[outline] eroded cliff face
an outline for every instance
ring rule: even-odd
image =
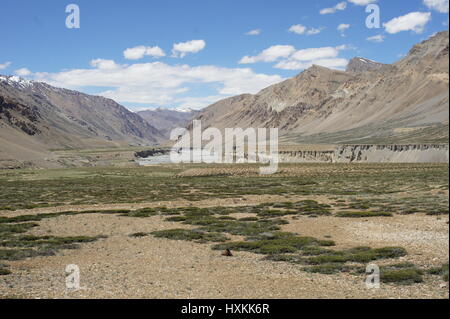
[[[318,162],[341,163],[434,163],[449,163],[449,149],[448,144],[416,144],[414,145],[344,145],[336,146],[334,150],[320,151],[309,150],[295,151],[280,151],[280,162]]]

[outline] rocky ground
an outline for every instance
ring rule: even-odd
[[[104,235],[108,237],[95,242],[82,244],[80,249],[59,251],[55,256],[29,258],[24,260],[8,262],[13,274],[0,277],[0,296],[4,298],[445,298],[449,297],[448,283],[436,276],[425,275],[423,283],[406,286],[402,285],[382,284],[380,289],[368,290],[362,277],[343,273],[335,275],[315,274],[302,271],[298,265],[261,260],[261,255],[245,252],[234,252],[234,257],[223,257],[220,251],[211,250],[211,245],[157,238],[150,236],[139,238],[129,237],[132,233],[178,228],[192,228],[180,223],[168,222],[161,216],[146,218],[132,218],[100,214],[84,214],[73,216],[61,216],[40,221],[38,227],[32,229],[28,234],[59,236],[91,236]],[[440,266],[449,260],[449,239],[448,216],[409,215],[396,215],[391,218],[350,219],[327,216],[318,218],[299,217],[295,219],[289,218],[289,224],[283,226],[283,231],[295,232],[305,236],[313,236],[320,239],[330,238],[337,242],[337,249],[366,245],[371,247],[402,246],[410,253],[398,262],[408,261],[420,266]],[[248,196],[243,199],[225,199],[199,202],[195,205],[199,207],[222,205],[247,205],[283,199],[276,196]],[[68,291],[65,284],[65,267],[70,264],[79,265],[82,290]],[[89,209],[136,208],[163,205],[168,207],[187,206],[187,202],[167,202],[169,203],[98,205]],[[82,210],[88,207],[71,207],[45,208],[1,213],[2,217],[70,210]]]

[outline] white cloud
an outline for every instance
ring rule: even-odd
[[[155,46],[151,47],[147,47],[145,55],[157,58],[158,57],[162,57],[166,56],[165,52],[159,47],[158,46]]]
[[[279,62],[275,67],[276,68],[288,70],[300,70],[308,68],[314,65],[318,65],[334,69],[343,69],[348,63],[349,60],[337,57],[342,50],[348,49],[348,46],[344,45],[336,47],[331,47],[311,48],[299,50],[294,53],[287,59]]]
[[[423,3],[429,8],[437,11],[441,13],[448,13],[449,11],[449,0],[423,0]]]
[[[281,58],[286,58],[290,56],[295,50],[294,46],[288,45],[276,45],[268,48],[263,51],[259,54],[255,56],[246,56],[242,58],[239,62],[241,64],[248,64],[260,62],[273,62]]]
[[[146,48],[145,46],[136,46],[138,47],[130,48],[126,49],[123,53],[125,58],[131,60],[136,60],[141,59],[145,56]]]
[[[291,60],[285,60],[278,62],[274,67],[279,69],[288,70],[298,70],[305,69],[311,66],[312,65],[311,63],[307,63]]]
[[[150,56],[156,58],[163,57],[166,55],[165,53],[160,47],[156,46],[150,47],[142,46],[139,46],[135,47],[126,49],[123,53],[125,58],[131,60],[136,60],[141,59],[145,56]]]
[[[26,68],[23,68],[19,69],[14,71],[14,72],[16,75],[24,77],[27,76],[31,75],[32,72],[28,69]]]
[[[329,59],[320,59],[303,62],[299,61],[291,60],[280,61],[275,67],[280,69],[289,70],[301,70],[309,68],[313,65],[317,65],[329,68],[342,70],[346,67],[348,63],[348,59],[338,58],[331,58]]]
[[[289,32],[301,35],[305,34],[308,35],[315,35],[320,33],[323,29],[324,28],[307,28],[307,27],[300,24],[296,24],[298,25],[292,25],[288,30]]]
[[[247,35],[252,35],[250,36],[255,35],[259,35],[261,34],[261,30],[259,29],[255,29],[251,30],[244,34]]]
[[[313,48],[303,49],[295,52],[291,57],[291,59],[299,61],[310,61],[314,60],[330,58],[334,58],[338,56],[340,51],[339,48],[331,47],[323,47],[321,48]]]
[[[305,69],[315,64],[330,68],[341,69],[348,64],[348,60],[338,57],[340,52],[350,48],[346,45],[342,45],[335,47],[308,48],[306,49],[296,50],[295,47],[286,45],[275,45],[263,51],[259,54],[255,56],[246,56],[241,59],[240,64],[246,64],[260,62],[277,62],[275,68],[287,70],[298,70]]]
[[[97,59],[93,60],[90,63],[91,66],[94,67],[105,70],[111,70],[115,69],[119,67],[113,60]]]
[[[289,29],[288,31],[293,33],[300,34],[305,34],[306,30],[307,32],[307,27],[304,26],[300,24],[296,24],[298,25],[292,25]]]
[[[314,64],[336,69],[341,69],[348,64],[348,60],[338,57],[340,52],[349,48],[345,44],[337,47],[331,47],[311,48],[299,50],[295,50],[295,48],[289,46],[282,54],[275,55],[270,55],[270,58],[264,53],[268,51],[273,51],[273,48],[282,47],[280,46],[274,46],[264,51],[259,55],[255,57],[245,57],[248,63],[253,63],[257,61],[262,62],[270,62],[279,61],[274,67],[279,69],[290,70],[300,70],[308,68]]]
[[[2,64],[0,64],[0,70],[3,70],[7,68],[11,65],[11,62],[6,62]]]
[[[347,36],[345,35],[345,31],[349,29],[350,28],[350,24],[342,24],[338,25],[337,29],[340,33],[342,37],[343,37]]]
[[[350,2],[356,5],[363,6],[365,6],[369,4],[377,2],[377,0],[347,0]]]
[[[394,34],[404,31],[412,31],[416,33],[422,33],[426,25],[431,19],[431,13],[419,12],[411,12],[409,14],[395,18],[386,23],[383,24],[387,33]]]
[[[307,31],[307,35],[315,35],[320,33],[324,28],[312,28]]]
[[[384,41],[385,37],[386,36],[379,34],[381,35],[377,35],[373,36],[367,38],[368,41],[380,43]]]
[[[203,40],[193,40],[191,41],[190,41],[179,43],[174,44],[173,47],[172,51],[173,57],[178,57],[182,58],[186,56],[186,54],[191,53],[196,53],[204,49],[206,45],[205,41]]]
[[[348,60],[343,58],[335,58],[333,59],[326,59],[312,60],[313,64],[329,68],[334,69],[341,69],[345,68],[348,64]]]
[[[350,24],[340,24],[337,28],[338,31],[343,32],[350,28]]]
[[[115,100],[122,103],[141,103],[162,106],[193,103],[193,107],[206,106],[219,99],[232,95],[247,93],[255,93],[268,86],[279,82],[284,79],[278,75],[268,75],[254,72],[248,68],[224,68],[211,65],[196,66],[192,67],[188,65],[170,65],[160,62],[125,65],[116,64],[114,61],[98,59],[90,62],[93,68],[69,70],[56,73],[35,73],[33,79],[42,81],[58,87],[63,87],[78,90],[88,87],[93,88],[110,88],[98,94]],[[189,97],[190,85],[198,86],[198,84],[204,84],[209,88],[214,87],[216,92],[214,100],[203,97]]]
[[[324,15],[325,14],[332,14],[337,12],[338,11],[342,11],[346,9],[347,5],[346,1],[338,3],[336,6],[329,8],[325,8],[321,10],[320,9],[320,14]]]

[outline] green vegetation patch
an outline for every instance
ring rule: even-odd
[[[38,226],[38,224],[36,223],[22,223],[18,224],[0,224],[0,239],[17,234],[24,233],[31,229],[32,228]]]
[[[96,241],[100,238],[104,238],[103,236],[91,237],[80,236],[76,237],[64,237],[42,236],[43,237],[35,236],[5,236],[0,238],[0,247],[4,247],[4,249],[0,249],[0,260],[19,260],[31,257],[42,256],[50,256],[55,254],[58,250],[65,249],[75,249],[80,248],[78,244]]]
[[[196,177],[179,175],[188,168],[205,169],[205,165],[189,165],[121,168],[115,167],[100,167],[42,170],[0,170],[0,207],[4,210],[10,210],[83,204],[87,205],[101,204],[159,202],[184,199],[192,202],[214,198],[240,198],[250,195],[276,195],[295,196],[321,195],[348,201],[351,210],[369,210],[375,207],[382,211],[394,212],[408,211],[415,206],[421,212],[430,212],[448,209],[448,164],[383,164],[373,163],[349,165],[345,164],[336,164],[305,163],[298,169],[299,164],[282,164],[277,175],[260,177],[257,173],[244,176],[237,174],[213,174]],[[378,195],[387,198],[392,195],[406,192],[414,195],[404,202],[374,202],[373,198]],[[285,211],[305,208],[306,214],[311,207],[307,202],[305,207],[294,207],[290,202],[279,202],[272,209]],[[225,165],[208,165],[207,168],[218,168],[229,169]],[[252,168],[252,165],[237,165],[236,170]],[[341,196],[359,196],[359,200],[351,201]],[[310,213],[317,214],[322,208],[317,207]],[[442,194],[429,192],[434,190],[443,190]],[[292,169],[288,175],[284,169]],[[379,208],[385,206],[386,210]]]
[[[134,211],[121,214],[121,216],[131,217],[140,218],[145,218],[155,216],[160,214],[160,210],[159,210],[155,208],[144,208],[142,209],[136,210]]]
[[[388,212],[374,212],[369,211],[365,212],[340,212],[335,215],[336,217],[349,218],[359,218],[378,217],[392,217],[393,215],[392,213]]]
[[[406,249],[399,247],[393,247],[375,248],[375,249],[368,247],[358,247],[350,249],[339,251],[329,251],[326,253],[316,256],[310,257],[303,260],[307,264],[318,265],[332,263],[345,263],[350,262],[361,263],[365,263],[376,260],[385,259],[398,258],[407,255]]]
[[[192,241],[200,243],[211,242],[223,242],[228,240],[228,238],[222,234],[218,233],[210,233],[199,230],[174,229],[173,229],[169,230],[157,231],[150,233],[154,236],[158,238],[165,238],[173,240],[181,240]]]
[[[14,236],[16,237],[4,238],[0,240],[0,247],[32,247],[58,249],[73,249],[79,247],[75,244],[84,243],[96,241],[100,238],[104,238],[103,236],[91,237],[84,236],[68,237],[38,236]]]
[[[35,221],[40,221],[44,219],[55,218],[62,216],[72,216],[86,214],[125,214],[130,212],[130,210],[89,210],[87,211],[71,211],[55,213],[44,213],[32,215],[21,215],[13,217],[0,217],[0,225],[5,224],[19,223]]]
[[[426,215],[434,216],[445,215],[449,215],[449,211],[448,208],[446,209],[434,210],[426,212]]]
[[[408,263],[404,263],[400,264],[397,264],[380,267],[380,281],[383,283],[392,283],[404,285],[410,285],[423,282],[423,277],[424,271],[420,269],[412,264]]]
[[[433,268],[429,270],[428,271],[429,274],[434,275],[438,275],[442,277],[444,281],[449,281],[449,263],[446,263],[441,266],[442,267]]]
[[[255,207],[247,206],[243,207],[223,207],[201,208],[192,207],[186,208],[180,208],[176,211],[181,215],[167,217],[165,221],[180,222],[187,225],[200,226],[199,230],[211,233],[228,233],[233,235],[254,236],[266,232],[276,231],[280,230],[280,225],[289,224],[286,220],[275,218],[249,218],[237,220],[237,219],[227,214],[234,213],[243,213],[254,212],[255,208]]]
[[[26,235],[25,233],[35,227],[40,226],[36,222],[46,218],[52,218],[65,215],[73,215],[90,213],[94,211],[89,211],[85,212],[70,212],[54,213],[31,215],[25,215],[13,217],[0,217],[0,260],[11,261],[40,256],[51,256],[56,254],[60,249],[75,249],[79,248],[79,244],[84,243],[92,242],[105,237],[103,236],[90,237],[84,236],[66,237]],[[0,263],[0,274],[6,275],[12,272]],[[114,213],[122,212],[124,211],[113,211]],[[112,211],[106,211],[106,213],[111,213]]]
[[[346,265],[341,263],[327,263],[329,264],[324,264],[307,267],[304,267],[303,270],[307,272],[313,273],[328,274],[335,274],[343,272],[348,272],[352,271],[356,267]]]
[[[139,233],[134,233],[130,235],[130,237],[139,238],[145,237],[149,235],[149,233],[141,232],[137,232]]]
[[[274,233],[273,236],[263,236],[265,239],[237,242],[233,242],[221,244],[214,246],[213,249],[218,250],[223,250],[227,249],[239,251],[247,251],[260,254],[273,255],[277,255],[285,253],[292,253],[300,251],[306,247],[315,246],[330,246],[334,245],[334,241],[320,240],[310,237],[300,237],[290,233]]]
[[[261,217],[272,217],[292,215],[303,215],[324,216],[331,215],[331,206],[327,204],[321,204],[314,200],[304,200],[296,202],[267,203],[264,203],[256,206],[257,211],[257,215]]]
[[[11,274],[11,271],[7,270],[9,269],[4,268],[0,268],[0,276],[4,275],[8,275]]]

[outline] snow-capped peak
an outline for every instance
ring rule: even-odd
[[[17,87],[21,88],[25,88],[29,87],[33,85],[33,82],[29,80],[24,79],[17,76],[6,76],[0,75],[0,81],[2,82],[6,82],[7,84],[17,88]]]

